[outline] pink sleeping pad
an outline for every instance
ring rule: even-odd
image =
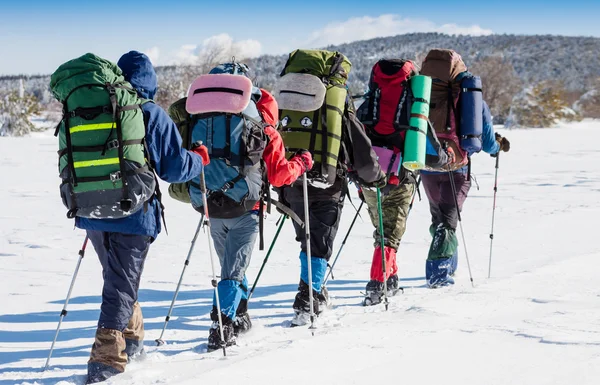
[[[373,149],[378,157],[378,161],[380,165],[382,170],[387,174],[389,168],[391,174],[398,174],[402,156],[398,153],[390,170],[390,164],[394,151],[390,149],[381,147],[373,146]]]
[[[252,89],[252,81],[245,76],[228,74],[208,74],[199,76],[192,84],[189,89],[186,104],[186,111],[191,114],[198,114],[218,112],[238,114],[245,110],[250,101]]]

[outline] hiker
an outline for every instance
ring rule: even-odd
[[[104,282],[100,317],[88,365],[87,383],[97,383],[123,372],[130,359],[143,358],[145,354],[143,346],[144,330],[142,311],[137,301],[141,276],[150,245],[162,230],[160,221],[163,209],[155,173],[166,182],[186,181],[199,174],[210,159],[204,146],[188,151],[181,149],[181,138],[174,123],[162,109],[152,102],[157,89],[156,73],[148,57],[142,53],[131,51],[121,57],[117,65],[91,54],[69,61],[58,68],[51,78],[51,88],[56,98],[63,103],[65,115],[57,131],[61,139],[60,166],[62,179],[61,194],[69,211],[68,216],[75,219],[76,227],[86,230],[102,265]]]
[[[367,203],[369,216],[375,229],[373,234],[374,240],[374,248],[370,273],[370,280],[366,286],[364,305],[374,305],[382,302],[384,287],[384,278],[387,283],[387,296],[393,296],[400,290],[396,254],[405,230],[411,200],[416,190],[417,173],[402,167],[402,160],[406,132],[409,126],[410,110],[413,96],[409,84],[411,77],[417,74],[415,66],[411,61],[399,59],[382,59],[375,64],[372,70],[368,90],[364,96],[365,100],[357,110],[357,116],[364,125],[380,164],[387,176],[387,186],[381,190],[381,206],[383,217],[383,236],[385,263],[386,270],[385,275],[382,262],[381,236],[379,226],[377,195],[375,191],[359,189],[359,197]]]
[[[252,324],[248,312],[248,284],[245,274],[250,262],[257,236],[262,234],[262,223],[265,205],[268,205],[269,184],[278,187],[291,184],[306,171],[312,168],[312,157],[309,152],[299,149],[288,161],[285,157],[285,151],[281,137],[275,128],[278,123],[278,107],[274,98],[266,91],[253,86],[248,74],[249,68],[241,63],[232,62],[221,64],[195,80],[190,87],[187,98],[178,101],[170,108],[180,127],[189,130],[189,146],[200,140],[207,146],[212,161],[205,169],[208,209],[211,226],[211,234],[221,265],[221,278],[218,287],[224,342],[221,338],[216,298],[213,303],[211,318],[214,322],[209,330],[208,351],[235,344],[238,335],[249,330]],[[200,179],[194,178],[185,189],[174,186],[168,190],[174,198],[184,201],[188,200],[180,191],[188,191],[191,204],[198,212],[204,212]]]
[[[344,199],[347,194],[347,177],[367,188],[384,187],[386,178],[378,163],[362,125],[356,118],[353,102],[345,85],[351,68],[351,62],[339,52],[308,50],[296,50],[291,53],[282,74],[275,87],[275,95],[281,109],[282,136],[289,156],[299,149],[308,148],[316,163],[308,173],[308,196],[304,197],[302,185],[299,181],[282,189],[279,196],[301,219],[305,218],[304,210],[307,203],[309,211],[311,258],[308,262],[305,228],[295,223],[296,239],[301,243],[300,262],[300,282],[293,306],[294,312],[292,326],[306,325],[310,317],[310,301],[308,263],[311,263],[313,307],[318,316],[329,304],[328,292],[322,285],[328,261],[332,254],[333,244],[338,228]]]
[[[426,263],[426,278],[428,286],[432,288],[454,284],[453,277],[457,269],[458,245],[456,230],[459,215],[471,186],[470,163],[471,155],[482,150],[495,157],[499,151],[510,151],[510,141],[494,132],[490,110],[482,97],[482,88],[481,79],[469,72],[460,55],[453,50],[433,49],[428,53],[422,65],[421,74],[432,77],[430,120],[442,146],[451,156],[451,162],[442,168],[429,168],[421,172],[422,182],[429,201],[432,218],[430,229],[432,239]]]

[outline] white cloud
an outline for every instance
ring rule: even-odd
[[[155,46],[148,49],[144,52],[149,58],[151,62],[155,65],[158,63],[160,55],[160,50],[159,48]]]
[[[305,46],[317,48],[326,46],[330,44],[337,44],[346,43],[359,40],[365,40],[380,37],[390,36],[408,33],[425,32],[437,32],[449,34],[472,35],[478,36],[491,34],[492,30],[484,29],[477,25],[464,27],[453,24],[446,24],[439,26],[432,22],[427,20],[403,18],[396,14],[385,14],[377,17],[366,16],[351,18],[342,22],[332,22],[323,28],[312,33],[310,39],[306,41]]]
[[[203,58],[210,57],[215,59],[210,61],[229,61],[233,55],[239,58],[250,58],[260,56],[262,47],[260,42],[252,39],[237,41],[227,34],[223,34],[215,35],[203,40],[201,44],[197,45],[192,44],[184,45],[171,54],[166,61],[167,64],[196,64]]]

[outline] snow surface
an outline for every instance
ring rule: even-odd
[[[372,257],[372,228],[365,209],[345,247],[329,286],[335,307],[320,318],[314,338],[307,328],[288,328],[299,272],[298,249],[290,223],[284,228],[250,306],[255,328],[223,357],[221,352],[205,353],[212,291],[205,233],[201,234],[165,337],[168,344],[157,349],[153,341],[160,333],[199,215],[188,206],[166,199],[169,236],[162,234],[151,248],[139,294],[145,317],[147,361],[129,365],[126,372],[108,384],[280,384],[324,383],[329,384],[406,383],[434,384],[598,384],[600,376],[600,307],[598,230],[600,179],[600,122],[584,121],[555,129],[502,131],[512,141],[511,153],[501,155],[492,280],[487,278],[494,170],[494,159],[482,154],[475,156],[473,170],[482,189],[473,188],[464,208],[463,218],[476,288],[470,288],[463,244],[456,286],[432,291],[424,287],[424,265],[430,239],[427,198],[415,204],[399,254],[399,267],[405,294],[392,298],[388,312],[381,306],[363,308],[360,304]],[[0,203],[0,384],[82,384],[98,315],[102,283],[100,267],[92,247],[88,248],[49,371],[41,373],[85,234],[68,221],[58,193],[56,141],[48,131],[25,138],[0,138]],[[354,213],[347,203],[336,244],[340,244]],[[255,278],[265,253],[257,250],[247,275],[251,281]],[[266,222],[266,238],[269,243],[279,215],[271,215]]]

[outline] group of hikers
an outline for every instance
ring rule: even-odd
[[[200,224],[207,224],[221,266],[220,279],[215,288],[208,341],[208,351],[235,344],[238,335],[249,330],[247,269],[258,237],[262,246],[262,220],[272,204],[292,221],[300,247],[300,279],[293,306],[292,326],[306,325],[331,305],[324,281],[350,183],[358,187],[358,195],[366,205],[375,230],[372,263],[363,305],[379,304],[400,290],[397,256],[412,201],[421,182],[430,203],[432,240],[425,266],[427,285],[432,288],[451,285],[457,268],[457,221],[471,185],[470,156],[482,150],[494,156],[511,148],[507,139],[494,133],[490,111],[482,96],[481,80],[469,72],[460,55],[452,50],[432,49],[419,68],[412,60],[382,59],[373,66],[368,90],[357,98],[350,95],[346,85],[352,64],[342,53],[319,50],[293,50],[271,94],[252,83],[249,67],[234,60],[221,64],[193,81],[186,96],[172,105],[167,112],[153,102],[157,89],[157,75],[147,55],[134,51],[124,54],[116,64],[89,53],[64,64],[51,76],[51,91],[63,105],[63,118],[56,130],[59,142],[60,193],[70,218],[75,218],[75,226],[85,230],[101,262],[104,282],[100,317],[88,365],[87,383],[101,382],[124,371],[128,361],[144,356],[144,323],[137,295],[145,259],[165,220],[158,178],[170,183],[169,195],[199,211]],[[280,199],[270,199],[271,185]],[[363,103],[356,108],[354,99]]]

